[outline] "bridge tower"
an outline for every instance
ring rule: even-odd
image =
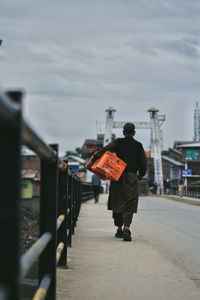
[[[159,191],[160,194],[164,194],[163,174],[162,163],[161,146],[162,148],[162,132],[160,129],[161,126],[165,120],[165,115],[158,115],[158,111],[160,111],[153,107],[148,110],[149,114],[150,112],[151,128],[151,137],[150,148],[152,149],[154,162],[154,181],[157,183]]]
[[[150,146],[153,154],[154,162],[154,181],[157,183],[158,187],[158,191],[162,194],[164,193],[163,178],[162,162],[161,153],[163,142],[162,135],[162,131],[160,128],[163,123],[165,119],[165,115],[158,115],[158,110],[154,108],[150,108],[148,111],[150,114],[150,122],[131,122],[135,124],[135,128],[144,129],[150,129],[151,131],[151,144]],[[106,119],[104,139],[104,146],[112,141],[112,134],[113,128],[123,128],[126,122],[115,122],[114,119],[114,114],[116,111],[113,107],[109,107],[106,111]]]
[[[199,142],[200,142],[200,110],[197,102],[196,101],[196,106],[194,112],[194,141]]]
[[[112,131],[114,119],[114,114],[116,111],[113,107],[109,107],[109,108],[105,110],[106,114],[106,122],[105,127],[104,142],[104,146],[112,141]]]

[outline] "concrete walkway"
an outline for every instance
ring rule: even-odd
[[[69,250],[69,269],[65,270],[61,269],[58,270],[57,283],[58,287],[57,300],[64,300],[68,299],[75,300],[128,300],[132,299],[139,300],[200,300],[200,289],[196,286],[194,281],[189,280],[185,273],[164,256],[158,249],[145,239],[141,212],[134,217],[134,225],[131,229],[134,234],[134,238],[132,242],[124,242],[123,240],[114,238],[115,230],[111,216],[111,212],[106,210],[107,195],[102,195],[98,204],[94,204],[94,201],[90,201],[82,205],[82,207],[72,246]]]

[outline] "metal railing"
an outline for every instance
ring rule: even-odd
[[[5,93],[0,93],[0,134],[1,138],[0,157],[0,235],[1,242],[0,253],[0,295],[2,300],[16,300],[20,299],[19,287],[21,279],[25,277],[34,263],[39,259],[39,285],[33,299],[35,300],[42,299],[56,299],[56,266],[67,267],[67,247],[72,245],[72,238],[80,210],[81,202],[93,198],[93,193],[91,185],[85,185],[79,179],[66,165],[63,161],[59,161],[58,156],[58,145],[47,145],[35,132],[24,118],[23,119],[21,104],[23,92],[19,91],[13,91]],[[21,214],[20,191],[21,157],[21,147],[23,143],[40,157],[41,163],[40,206],[40,237],[24,255],[20,256],[20,218]]]
[[[184,187],[181,193],[178,188],[179,187],[174,187],[169,190],[169,194],[174,195],[176,195],[188,197],[195,198],[199,199],[200,197],[200,187]]]

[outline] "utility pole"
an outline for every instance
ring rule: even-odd
[[[196,105],[194,113],[194,140],[195,142],[199,142],[200,140],[200,110],[198,104],[198,102],[196,102]]]

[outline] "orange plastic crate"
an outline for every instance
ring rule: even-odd
[[[102,179],[105,180],[109,180],[118,181],[127,165],[123,160],[119,158],[116,154],[109,151],[106,151],[102,156],[93,163],[91,163],[92,159],[91,157],[90,161],[87,164],[87,168],[92,172],[94,173]]]
[[[100,159],[98,159],[93,163],[91,162],[93,157],[88,161],[88,163],[86,165],[87,169],[94,173],[95,174],[100,178],[103,180],[107,180],[107,179],[103,171],[99,171],[96,166],[97,166],[98,163]]]
[[[99,170],[97,167],[98,164],[100,160],[99,158],[98,161],[97,159],[91,167],[90,170],[102,179],[105,180],[109,178],[106,178],[106,176],[103,170]]]
[[[97,171],[102,172],[107,179],[115,181],[118,181],[127,165],[127,164],[114,153],[107,151],[106,151],[98,161],[98,163],[96,160],[96,164],[95,168]]]

